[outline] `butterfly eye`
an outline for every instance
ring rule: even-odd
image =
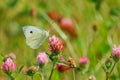
[[[31,35],[33,32],[34,31],[30,31]]]

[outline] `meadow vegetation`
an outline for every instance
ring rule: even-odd
[[[120,64],[119,60],[120,56],[120,6],[120,0],[1,0],[0,3],[0,68],[1,66],[0,73],[0,80],[7,80],[9,79],[14,80],[11,76],[16,78],[16,80],[33,80],[31,79],[38,80],[78,80],[108,80],[107,77],[110,80],[120,80]],[[49,36],[42,44],[38,49],[32,49],[26,44],[26,40],[22,28],[27,25],[31,25],[49,31]],[[6,73],[7,70],[2,67],[4,62],[9,63],[16,66],[9,69],[13,74],[10,76],[11,73]],[[41,61],[41,54],[43,59]],[[39,70],[38,68],[36,65],[39,65]],[[12,61],[10,58],[7,57],[12,57]],[[52,41],[55,43],[53,45]],[[52,75],[51,70],[53,70]],[[51,78],[50,75],[51,74]]]

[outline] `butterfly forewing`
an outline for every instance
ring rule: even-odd
[[[42,29],[31,26],[30,27],[28,26],[23,29],[26,39],[26,42],[28,46],[29,46],[33,49],[37,49],[44,41],[49,35],[49,32],[46,31]]]

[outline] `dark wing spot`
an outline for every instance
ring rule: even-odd
[[[34,31],[30,31],[31,35],[33,32]]]

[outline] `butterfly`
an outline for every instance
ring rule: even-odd
[[[24,34],[26,38],[26,42],[29,47],[33,49],[35,49],[39,48],[40,45],[42,45],[42,43],[46,40],[44,39],[48,38],[49,34],[49,32],[40,28],[38,28],[34,26],[24,26],[23,29]]]

